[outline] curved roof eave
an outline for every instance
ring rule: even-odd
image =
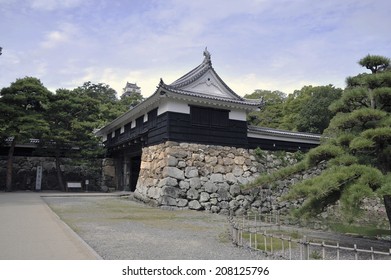
[[[130,119],[134,118],[134,117],[139,115],[142,111],[151,106],[158,101],[160,97],[158,92],[160,88],[159,85],[156,90],[152,95],[124,113],[106,125],[95,132],[96,137],[97,136],[102,136],[110,131],[111,131],[120,127],[124,124]]]
[[[169,85],[161,84],[160,87],[168,93],[167,96],[177,98],[196,101],[196,102],[205,101],[200,103],[214,102],[215,104],[219,104],[223,105],[224,104],[229,107],[233,107],[240,108],[252,111],[258,109],[263,105],[263,101],[255,101],[243,99],[241,100],[227,98],[219,97],[212,95],[202,94],[183,90],[179,90],[174,88]]]

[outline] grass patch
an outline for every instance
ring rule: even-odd
[[[301,237],[297,232],[289,232],[277,231],[279,232],[275,234],[276,237],[271,238],[273,237],[266,236],[266,237],[262,234],[251,234],[251,242],[254,247],[256,242],[256,245],[257,249],[270,252],[271,251],[278,251],[287,250],[289,247],[289,242],[290,241],[277,238],[283,234],[284,239],[286,239],[290,237],[292,239],[297,239]],[[243,239],[250,241],[250,234],[248,233],[243,233]],[[291,247],[292,249],[297,247],[297,243],[291,242]],[[272,232],[268,233],[269,234]]]
[[[386,236],[390,235],[390,230],[382,229],[377,228],[373,226],[359,226],[336,223],[333,223],[335,224],[330,224],[330,228],[332,231],[347,234],[362,235],[360,236],[373,237]]]

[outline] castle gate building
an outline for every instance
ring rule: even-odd
[[[212,195],[222,189],[228,189],[250,181],[260,174],[252,150],[258,147],[264,150],[305,151],[319,144],[320,135],[292,132],[260,127],[248,126],[247,121],[247,114],[263,106],[263,100],[244,99],[227,86],[213,68],[210,53],[205,49],[202,63],[169,85],[161,79],[155,92],[142,102],[96,132],[96,135],[102,137],[107,150],[107,155],[114,159],[116,173],[117,189],[135,191],[138,197],[146,201],[153,201],[159,205],[196,208],[213,205],[214,200],[224,199],[224,192],[220,191],[220,195]]]

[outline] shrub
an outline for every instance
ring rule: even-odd
[[[329,167],[336,166],[347,166],[351,165],[356,164],[358,163],[358,159],[354,156],[349,154],[343,154],[341,155],[329,160],[328,165]]]
[[[284,200],[295,199],[304,199],[304,203],[294,214],[303,217],[310,217],[320,213],[326,206],[334,203],[341,198],[341,202],[346,212],[356,213],[360,210],[359,206],[363,198],[373,195],[373,190],[379,189],[384,182],[383,174],[378,169],[358,164],[354,164],[349,166],[335,166],[331,167],[318,176],[304,181],[293,186],[287,195],[283,197]]]
[[[259,160],[261,160],[265,159],[266,155],[266,154],[267,153],[260,148],[258,147],[255,149],[254,150],[255,157]]]
[[[306,160],[309,167],[314,166],[321,162],[322,161],[331,159],[343,154],[344,150],[340,147],[334,145],[326,144],[325,144],[312,149],[307,153]]]

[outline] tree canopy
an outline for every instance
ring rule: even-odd
[[[341,96],[342,90],[331,85],[325,86],[304,86],[301,90],[296,90],[291,94],[287,95],[282,92],[278,91],[257,90],[253,93],[244,97],[247,98],[263,98],[265,105],[259,112],[253,112],[249,114],[248,119],[249,123],[254,125],[302,132],[317,133],[322,133],[324,129],[328,126],[330,120],[335,114],[327,108],[330,104]]]
[[[322,160],[328,160],[328,168],[321,175],[293,186],[286,199],[301,198],[305,199],[303,206],[297,212],[301,215],[315,215],[331,204],[339,200],[347,216],[352,218],[358,213],[363,198],[378,195],[391,194],[390,174],[391,168],[391,112],[390,107],[391,85],[391,72],[386,63],[389,59],[378,56],[368,56],[358,62],[363,66],[371,70],[370,74],[360,74],[354,77],[347,78],[347,86],[340,98],[331,104],[329,108],[335,115],[331,120],[329,126],[324,132],[324,143],[308,153],[306,159],[311,166]]]
[[[0,120],[0,135],[3,142],[9,140],[11,143],[8,156],[7,171],[6,190],[11,192],[12,186],[12,182],[13,154],[16,143],[21,142],[29,142],[31,138],[40,138],[49,131],[49,126],[43,115],[47,108],[49,103],[49,99],[52,94],[41,82],[38,78],[26,77],[22,79],[18,79],[8,87],[4,88],[0,91],[0,113],[2,117]]]
[[[130,106],[135,106],[143,99],[140,93],[118,100],[115,90],[108,85],[101,83],[95,84],[88,82],[72,90],[64,89],[58,89],[54,94],[45,87],[38,78],[28,77],[22,79],[18,79],[9,86],[1,90],[0,107],[0,112],[2,116],[0,120],[0,135],[3,145],[9,145],[10,139],[12,140],[9,151],[7,170],[7,190],[12,190],[12,161],[14,148],[17,143],[29,142],[31,138],[39,139],[39,153],[56,157],[56,166],[60,189],[65,189],[60,168],[62,156],[89,160],[104,154],[98,143],[98,139],[93,135],[93,130],[114,119],[129,109]]]

